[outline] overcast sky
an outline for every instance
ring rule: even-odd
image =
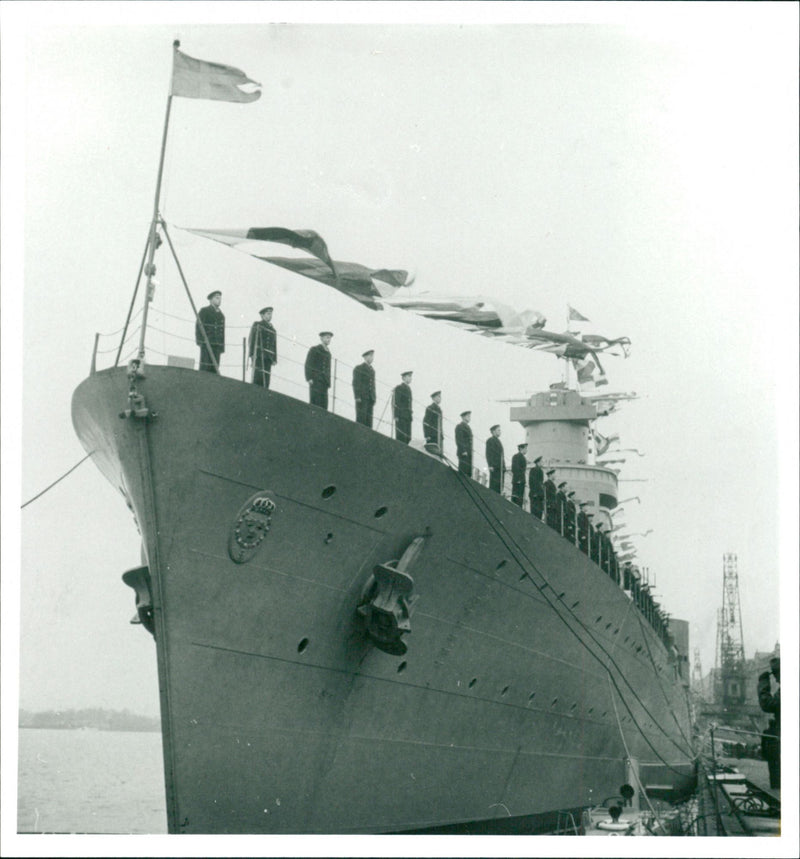
[[[585,332],[631,337],[631,356],[604,360],[611,391],[636,391],[640,397],[597,425],[603,434],[619,433],[625,458],[620,491],[630,532],[654,531],[636,542],[666,610],[690,621],[691,647],[699,647],[704,673],[714,665],[717,608],[722,604],[722,553],[737,553],[746,654],[780,645],[797,653],[797,127],[797,5],[741,4],[490,4],[464,4],[467,26],[418,20],[446,13],[417,3],[392,23],[366,23],[369,10],[339,3],[312,14],[338,23],[301,23],[297,13],[272,16],[290,24],[234,25],[232,8],[147,4],[107,11],[118,4],[44,4],[21,20],[3,8],[3,681],[20,657],[19,704],[28,709],[103,706],[156,714],[158,697],[154,645],[142,628],[129,625],[135,598],[119,576],[139,562],[139,537],[123,500],[89,461],[22,512],[18,508],[85,455],[70,424],[71,393],[88,373],[94,336],[119,331],[128,309],[150,222],[175,37],[189,56],[236,65],[264,86],[261,99],[251,105],[174,99],[161,207],[196,303],[220,287],[231,341],[239,341],[263,304],[272,304],[286,357],[273,387],[304,399],[289,360],[331,327],[334,356],[350,366],[371,346],[383,395],[412,366],[418,417],[434,389],[441,389],[447,419],[470,407],[480,447],[491,423],[501,422],[508,460],[524,434],[500,400],[525,396],[561,379],[561,361],[399,313],[373,313],[314,283],[184,232],[181,227],[285,226],[319,231],[334,258],[416,272],[415,290],[486,296],[544,313],[552,330],[565,330],[568,302],[591,320]],[[195,357],[188,302],[164,246],[159,254],[150,361],[165,352]],[[101,337],[99,366],[112,364],[118,340]],[[241,375],[238,345],[226,352],[226,375]]]

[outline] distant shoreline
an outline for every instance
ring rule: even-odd
[[[115,727],[78,726],[56,725],[34,725],[19,723],[17,728],[31,730],[53,730],[78,731],[128,732],[133,733],[141,732],[146,733],[154,732],[159,734],[161,730],[160,724],[156,727],[129,728]]]
[[[79,710],[53,710],[38,712],[19,710],[18,728],[41,729],[125,731],[130,732],[161,732],[160,718],[136,714],[126,710],[108,710],[101,708],[88,708]]]

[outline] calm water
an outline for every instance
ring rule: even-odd
[[[75,730],[19,729],[18,832],[160,834],[167,832],[163,777],[161,733]]]

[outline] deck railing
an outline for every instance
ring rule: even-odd
[[[595,541],[593,529],[589,545],[583,545],[580,537],[576,513],[569,529],[561,513],[551,527],[577,546],[622,588],[627,591],[638,609],[667,647],[671,646],[666,620],[643,587],[636,566],[629,567],[627,581],[622,566]],[[194,340],[194,321],[151,307],[148,318],[148,338],[146,359],[148,363],[176,366],[192,369],[197,367],[198,348]],[[311,345],[277,332],[277,362],[271,369],[270,390],[308,402],[309,387],[304,375],[305,358]],[[121,331],[95,335],[90,372],[119,364],[123,367],[138,354],[142,310],[130,317],[123,344],[118,341]],[[247,359],[247,339],[251,326],[226,325],[226,350],[219,358],[220,375],[251,383],[253,375]],[[352,387],[353,365],[334,355],[331,364],[331,387],[329,391],[329,411],[355,421],[355,400]],[[393,385],[381,380],[379,375],[376,379],[376,401],[373,412],[373,430],[387,437],[395,437],[392,404]],[[484,440],[476,436],[473,446],[473,480],[488,487],[489,470],[483,452]],[[444,459],[452,465],[456,462],[455,429],[457,422],[443,414],[442,427]],[[413,400],[412,447],[424,451],[424,439],[421,435],[422,418],[428,404]],[[511,472],[507,467],[502,488],[503,497],[511,498]],[[522,509],[531,510],[527,497]],[[548,518],[546,508],[541,518],[546,523]]]

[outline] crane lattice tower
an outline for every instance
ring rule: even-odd
[[[744,704],[746,697],[744,648],[738,582],[737,555],[732,553],[724,553],[723,558],[723,598],[722,607],[718,612],[716,668],[716,681],[717,702],[725,706]]]

